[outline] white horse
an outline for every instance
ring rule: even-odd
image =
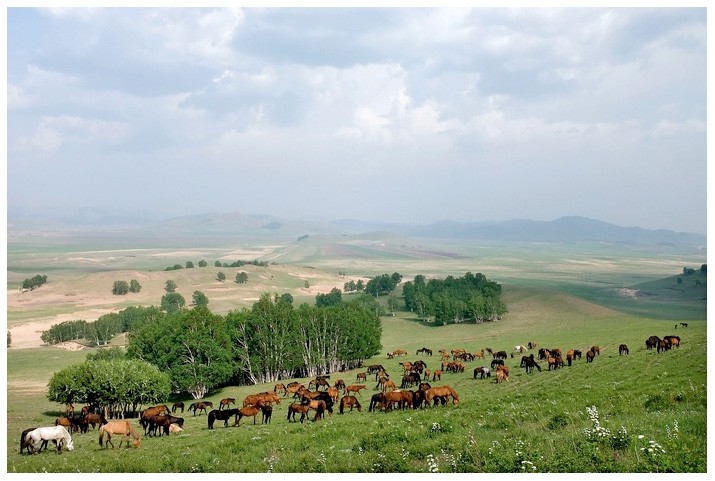
[[[517,352],[522,353],[528,351],[527,347],[526,347],[522,345],[518,345],[514,347],[514,351]]]
[[[70,435],[66,429],[62,426],[58,425],[59,426],[45,427],[38,428],[28,433],[25,439],[24,447],[32,446],[32,452],[35,453],[35,444],[45,441],[53,440],[57,441],[57,451],[61,452],[63,442],[69,452],[73,450],[73,443]],[[43,447],[40,447],[39,453]]]

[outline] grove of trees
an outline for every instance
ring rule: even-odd
[[[47,281],[47,275],[36,275],[36,276],[24,280],[22,284],[22,289],[27,289],[32,290],[46,283]]]
[[[140,406],[145,406],[166,400],[171,392],[170,376],[162,371],[154,365],[138,359],[113,358],[106,360],[88,360],[81,364],[69,366],[54,373],[49,382],[47,396],[50,401],[65,404],[91,404],[99,406],[106,418],[112,415],[124,417],[131,412],[136,412]]]
[[[386,274],[376,277],[368,281],[365,287],[364,291],[369,294],[376,296],[385,295],[391,293],[401,281],[403,276],[396,272],[391,275]]]
[[[445,324],[449,322],[461,322],[465,320],[472,320],[478,323],[488,320],[493,321],[498,319],[507,312],[507,308],[501,298],[501,287],[498,283],[488,280],[481,272],[474,275],[468,271],[464,277],[456,278],[449,276],[443,280],[435,279],[426,280],[423,275],[415,276],[414,281],[405,283],[403,287],[404,298],[407,309],[417,312],[420,317],[425,318],[434,317],[435,321]]]

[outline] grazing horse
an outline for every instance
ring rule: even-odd
[[[285,392],[286,387],[285,386],[283,383],[279,383],[274,386],[274,391],[277,393],[281,391]]]
[[[659,341],[657,346],[657,350],[658,354],[661,351],[666,351],[670,349],[671,345],[669,341],[665,339],[664,339],[660,341]]]
[[[491,363],[491,368],[494,369],[498,366],[502,366],[504,365],[504,361],[499,359],[494,359]]]
[[[58,425],[59,426],[45,427],[41,427],[27,433],[22,448],[27,448],[32,447],[32,453],[35,454],[35,445],[43,441],[47,441],[52,440],[57,441],[57,451],[61,452],[63,443],[69,452],[73,450],[73,443],[70,435],[64,426]],[[42,448],[42,444],[37,452],[39,453]]]
[[[340,405],[339,410],[340,414],[344,414],[344,409],[349,406],[350,408],[350,412],[352,412],[354,406],[357,408],[358,412],[361,412],[361,406],[359,402],[356,397],[352,396],[344,396],[340,401]]]
[[[518,345],[514,347],[514,351],[520,353],[522,353],[529,349],[525,346],[521,345]]]
[[[269,424],[271,420],[272,414],[272,406],[269,404],[262,404],[258,406],[261,409],[262,413],[262,424]]]
[[[129,437],[133,437],[133,443],[135,448],[140,448],[140,437],[132,424],[127,420],[122,421],[112,421],[102,425],[99,429],[99,445],[103,446],[103,437],[105,433],[107,436],[107,440],[106,447],[108,448],[110,443],[112,445],[112,449],[114,449],[114,445],[111,440],[111,436],[117,434],[121,434],[122,437],[119,443],[119,449],[126,439],[125,448],[129,448]]]
[[[473,353],[473,356],[476,358],[480,358],[484,359],[484,349],[480,349],[482,350],[478,353]]]
[[[380,407],[384,405],[384,394],[382,393],[377,393],[372,396],[369,406],[369,412],[380,409]]]
[[[357,382],[364,381],[362,382],[366,382],[366,373],[358,373],[357,376]]]
[[[29,446],[25,446],[25,441],[28,433],[37,429],[37,427],[33,427],[25,430],[21,433],[20,446],[20,454],[22,454],[24,449],[27,448],[27,453],[32,454]],[[40,451],[47,447],[48,441],[44,439],[40,447]]]
[[[390,378],[384,377],[380,377],[376,386],[375,389],[382,389],[382,387],[389,379]]]
[[[433,382],[438,379],[441,380],[441,372],[443,372],[439,369],[435,369],[434,373],[433,374],[433,378],[432,380]]]
[[[429,369],[426,369],[424,372],[424,380],[429,380],[430,377],[432,373],[431,372]]]
[[[230,404],[234,404],[235,405],[236,403],[234,398],[225,398],[220,401],[219,410],[222,410],[223,406],[224,407],[228,408]]]
[[[397,403],[401,410],[403,406],[403,391],[393,391],[384,394],[384,400],[385,412],[389,412],[392,408],[393,403]]]
[[[208,429],[213,429],[214,422],[217,420],[224,420],[225,422],[224,426],[228,428],[228,420],[232,417],[230,416],[235,416],[234,425],[236,424],[238,417],[239,413],[238,409],[227,409],[225,410],[212,410],[208,415]]]
[[[527,357],[525,362],[524,365],[526,372],[526,373],[532,374],[535,366],[537,368],[540,373],[541,369],[539,365],[533,358],[534,357]]]
[[[301,383],[292,383],[287,386],[283,397],[286,397],[289,393],[294,395],[298,393],[301,389],[305,389],[304,385]]]
[[[396,386],[394,382],[389,380],[383,383],[382,391],[385,392],[386,392],[388,388],[392,389],[394,391],[396,388]]]
[[[677,336],[668,335],[663,338],[663,340],[665,340],[669,342],[670,346],[670,348],[679,348],[680,338],[681,337]]]
[[[629,354],[629,350],[626,344],[621,344],[619,347],[619,356],[624,354],[628,355]]]
[[[686,328],[688,327],[688,323],[682,322],[679,324],[683,327],[687,327]]]
[[[171,414],[165,415],[153,416],[148,419],[149,431],[151,431],[154,436],[156,436],[158,429],[163,428],[159,432],[159,436],[163,434],[169,435],[170,431],[170,427],[172,424],[176,424],[183,428],[184,420],[185,419],[172,416]]]
[[[71,404],[67,404],[66,406],[65,415],[67,418],[71,418],[74,414],[74,406]]]
[[[345,384],[344,380],[340,379],[337,379],[335,382],[334,387],[338,389],[338,390],[343,389],[345,388]]]
[[[327,392],[330,397],[332,398],[334,402],[337,402],[339,397],[339,392],[338,388],[334,387],[329,387],[326,392]]]
[[[537,343],[535,342],[529,342],[528,344],[528,348],[530,349],[534,349],[536,347]]]
[[[177,409],[179,409],[180,407],[182,414],[184,411],[184,403],[182,402],[175,402],[172,407],[172,413],[176,413]]]
[[[600,350],[598,346],[593,346],[592,345],[591,350],[595,355],[599,355],[600,357]]]
[[[352,392],[359,394],[361,389],[366,389],[368,388],[364,385],[348,385],[350,386],[346,386],[345,393],[346,395]],[[394,388],[394,384],[393,382],[393,386]]]
[[[496,373],[496,383],[500,383],[504,381],[504,380],[508,381],[508,376],[503,370],[499,370],[499,368]]]
[[[436,397],[446,397],[451,395],[455,406],[458,405],[459,398],[456,392],[449,386],[445,385],[440,387],[431,388],[425,392],[425,399],[428,406],[431,401]]]
[[[205,402],[198,402],[193,404],[193,415],[195,416],[197,411],[200,411],[199,412],[203,410],[206,415],[207,413],[207,408],[213,408],[213,403],[209,401]]]
[[[586,359],[587,363],[593,362],[595,354],[594,353],[592,350],[588,350],[586,353]]]

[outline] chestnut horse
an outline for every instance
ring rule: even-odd
[[[133,443],[135,448],[140,448],[140,438],[132,424],[128,421],[113,421],[102,425],[99,429],[99,445],[103,446],[103,437],[106,432],[107,438],[107,449],[110,443],[114,450],[114,445],[111,440],[111,436],[114,434],[121,434],[122,437],[119,443],[119,448],[121,448],[122,442],[126,441],[125,447],[129,449],[129,436],[133,437]]]
[[[231,403],[235,405],[236,403],[234,398],[225,398],[220,401],[219,410],[223,410],[221,409],[225,406],[227,409]]]
[[[451,395],[453,399],[453,403],[455,406],[458,405],[459,398],[456,392],[449,386],[445,385],[445,386],[431,388],[425,392],[425,399],[428,406],[431,401],[436,397],[445,397]]]
[[[346,395],[352,392],[354,392],[358,394],[360,394],[360,390],[368,388],[364,385],[347,385],[345,389],[345,393]],[[394,384],[393,382],[393,386],[394,388]]]

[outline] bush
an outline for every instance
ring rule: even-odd
[[[24,280],[22,286],[23,289],[28,289],[32,290],[46,283],[47,281],[47,276],[37,275],[33,277]]]
[[[114,281],[112,292],[115,295],[124,295],[128,293],[129,291],[129,284],[125,281]]]

